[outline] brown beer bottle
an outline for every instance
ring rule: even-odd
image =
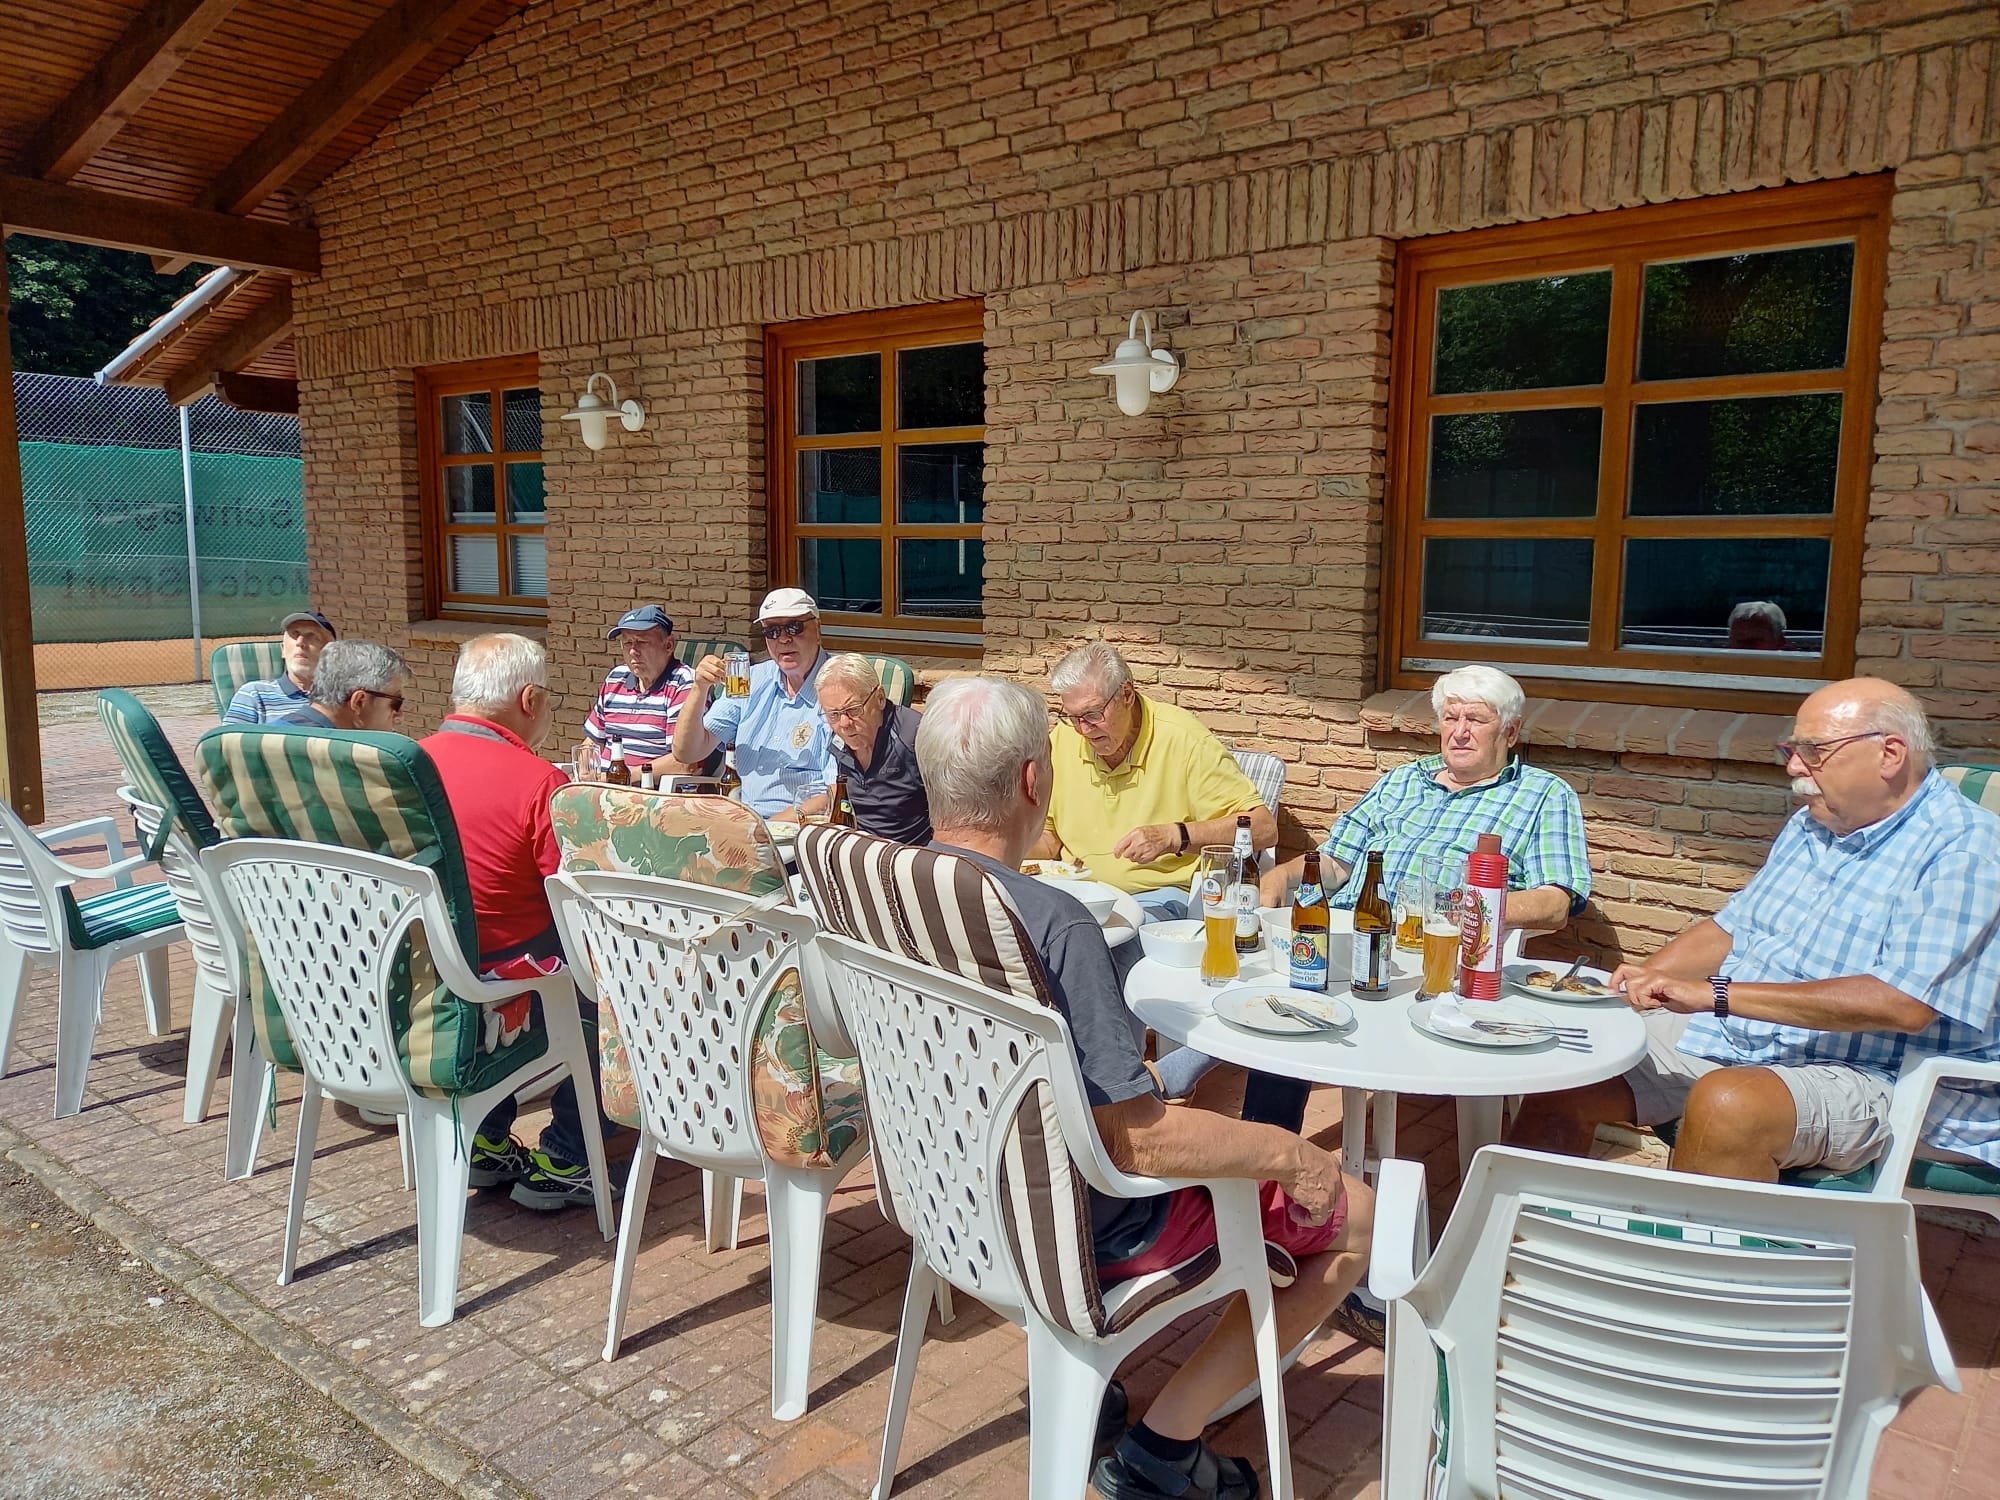
[[[609,759],[603,778],[606,784],[616,786],[631,786],[633,782],[631,771],[626,759],[622,740],[613,738],[609,742]]]
[[[848,801],[845,778],[836,777],[830,789],[827,822],[835,826],[852,828],[856,826],[853,813]]]
[[[1351,955],[1351,987],[1355,993],[1371,997],[1381,997],[1388,991],[1394,932],[1393,918],[1384,890],[1383,851],[1371,850],[1367,854],[1362,883],[1353,911],[1353,933]]]
[[[1257,953],[1261,947],[1260,925],[1257,914],[1258,898],[1258,881],[1250,814],[1238,814],[1231,863],[1231,899],[1235,914],[1234,945],[1240,959]]]

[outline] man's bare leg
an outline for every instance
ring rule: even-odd
[[[1774,1182],[1797,1129],[1796,1108],[1790,1091],[1776,1073],[1761,1067],[1723,1068],[1699,1078],[1690,1093],[1672,1160],[1674,1170],[1753,1181]]]
[[[1598,1124],[1632,1120],[1638,1106],[1631,1088],[1621,1076],[1574,1089],[1525,1097],[1521,1111],[1506,1136],[1507,1143],[1527,1149],[1572,1156],[1588,1156]]]

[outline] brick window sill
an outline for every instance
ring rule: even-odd
[[[1765,765],[1774,764],[1775,745],[1791,731],[1790,716],[1709,710],[1665,708],[1528,698],[1523,721],[1522,742],[1527,745]],[[1438,731],[1428,691],[1392,690],[1371,695],[1361,706],[1361,723],[1368,734],[1395,733],[1434,738]]]

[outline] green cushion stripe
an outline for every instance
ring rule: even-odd
[[[117,688],[99,692],[99,715],[117,751],[129,783],[143,797],[167,814],[168,824],[177,823],[195,849],[206,848],[221,838],[210,812],[154,715],[133,695]]]
[[[78,948],[92,949],[108,946],[121,940],[161,929],[179,921],[179,914],[170,888],[159,882],[76,899],[68,888],[64,889],[65,914],[73,941]]]
[[[2000,767],[1971,764],[1941,764],[1938,769],[1944,776],[1955,783],[1966,797],[1983,808],[2000,814]]]

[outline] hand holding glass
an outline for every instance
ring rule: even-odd
[[[725,695],[730,698],[747,698],[749,694],[750,658],[748,651],[733,650],[725,653]]]

